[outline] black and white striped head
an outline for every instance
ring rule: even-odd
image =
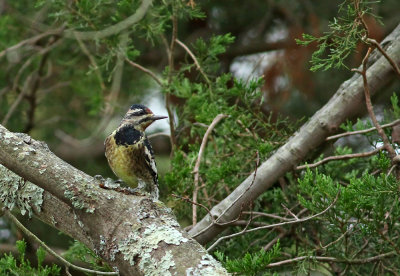
[[[130,107],[130,108],[122,120],[121,125],[125,125],[128,124],[132,125],[137,129],[143,131],[151,124],[155,121],[160,119],[169,118],[166,116],[160,116],[154,115],[152,111],[150,109],[143,105],[139,104],[135,104]]]

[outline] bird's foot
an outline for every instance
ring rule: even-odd
[[[94,178],[99,181],[99,187],[104,189],[117,191],[118,192],[123,193],[127,195],[146,196],[148,196],[148,194],[144,191],[138,188],[123,187],[119,185],[122,183],[125,183],[121,180],[119,180],[115,181],[109,178],[105,179],[103,177],[96,175]]]

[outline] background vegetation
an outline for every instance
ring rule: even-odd
[[[75,1],[44,0],[32,1],[0,1],[0,123],[15,132],[26,132],[35,139],[45,141],[58,156],[91,175],[114,177],[104,158],[103,143],[105,137],[115,128],[132,103],[145,103],[156,113],[169,114],[169,125],[158,124],[152,130],[151,141],[157,155],[162,201],[172,208],[182,226],[190,226],[207,214],[207,210],[226,197],[282,144],[331,97],[341,83],[354,73],[349,69],[360,66],[369,45],[366,37],[380,41],[399,23],[397,17],[400,3],[395,0],[372,2],[360,0],[332,1],[189,1],[174,0],[156,1],[145,11],[144,17],[131,27],[105,36],[90,37],[89,30],[99,34],[125,20],[142,9],[144,1],[121,0]],[[381,151],[368,157],[329,162],[312,169],[295,169],[259,197],[220,237],[263,226],[322,213],[314,219],[247,233],[207,245],[228,270],[239,274],[260,275],[293,271],[306,274],[314,270],[326,275],[343,274],[354,275],[398,273],[400,246],[398,235],[399,198],[398,175],[389,151]],[[325,143],[311,154],[306,162],[314,163],[328,156],[370,151],[382,146],[383,138],[375,132]],[[66,237],[48,233],[48,227],[31,218],[24,218],[24,223],[53,247],[70,248],[68,257],[100,267],[104,265],[81,246]],[[390,123],[400,118],[399,81],[393,81],[373,100],[380,124]],[[363,130],[373,126],[365,110],[360,109],[359,118],[348,118],[341,131]],[[4,244],[12,244],[23,235],[13,229],[8,220],[2,219],[0,237]],[[206,131],[219,114],[225,115],[213,128],[200,161],[199,152]],[[398,151],[395,128],[384,128],[394,149]],[[42,268],[43,256],[38,251],[39,269],[44,273],[56,273],[56,268]],[[0,262],[0,267],[6,263],[12,268],[16,260],[5,256]],[[20,263],[23,268],[25,247],[19,241]],[[36,245],[28,240],[27,253],[36,251]],[[270,266],[282,260],[295,260],[284,265]],[[199,204],[193,212],[192,201]],[[10,248],[2,245],[4,252]]]

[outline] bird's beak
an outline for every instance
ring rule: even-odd
[[[150,118],[153,120],[153,121],[163,119],[168,118],[168,116],[161,116],[155,115]]]

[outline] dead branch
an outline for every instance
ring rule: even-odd
[[[334,156],[330,156],[323,159],[315,163],[302,165],[295,168],[296,170],[300,170],[308,168],[313,168],[321,165],[330,161],[343,160],[345,160],[355,158],[359,158],[368,157],[376,154],[384,149],[384,147],[379,147],[369,152],[357,153],[349,154]]]
[[[197,204],[197,198],[199,187],[199,170],[201,161],[207,142],[208,138],[212,131],[218,123],[219,122],[224,118],[228,117],[228,115],[222,114],[218,114],[213,120],[203,137],[198,156],[194,168],[192,172],[194,175],[194,183],[193,198],[193,202]],[[197,223],[197,205],[193,204],[192,214],[192,218],[193,226]]]
[[[372,50],[370,46],[363,60],[362,65],[362,70],[355,69],[351,70],[354,71],[360,74],[361,74],[363,81],[365,100],[366,106],[370,117],[378,133],[381,137],[385,148],[388,152],[391,159],[393,160],[393,158],[397,155],[394,149],[390,143],[388,138],[376,118],[371,99],[371,94],[368,82],[367,75],[367,63]]]
[[[376,127],[372,127],[372,128],[361,130],[355,131],[351,131],[327,137],[326,140],[327,141],[333,140],[348,136],[352,135],[363,134],[376,130]],[[400,124],[400,119],[398,119],[390,123],[382,125],[381,126],[382,129],[395,126],[399,124]]]
[[[334,257],[312,256],[303,256],[290,259],[278,262],[272,263],[266,266],[267,268],[271,268],[289,264],[301,261],[308,259],[310,260],[314,260],[322,262],[333,262],[351,264],[364,264],[381,260],[388,258],[394,257],[396,254],[395,250],[390,252],[384,253],[379,255],[363,259],[354,259],[350,260],[344,259],[339,259]]]
[[[339,197],[340,191],[339,191],[336,196],[332,203],[325,209],[317,214],[313,215],[303,218],[300,219],[296,217],[290,221],[268,225],[258,227],[250,229],[246,229],[252,220],[250,218],[248,225],[241,231],[240,232],[225,236],[220,237],[217,241],[210,246],[207,250],[209,252],[213,249],[214,249],[217,244],[223,240],[231,238],[248,233],[260,230],[273,228],[277,227],[291,224],[304,222],[313,219],[322,215],[332,208],[337,201]]]

